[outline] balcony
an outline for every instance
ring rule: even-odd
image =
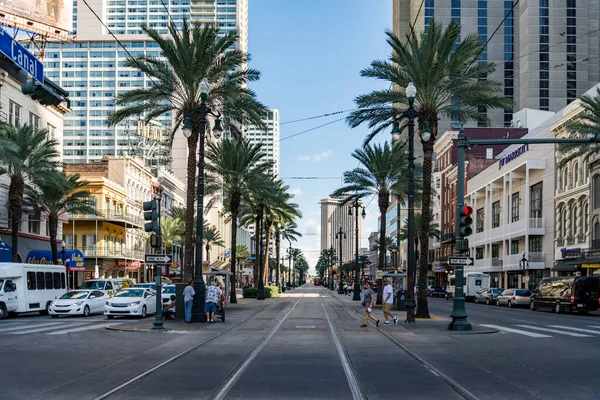
[[[143,251],[126,248],[106,247],[86,247],[81,250],[86,258],[100,257],[104,258],[127,259],[144,260],[145,251]]]
[[[89,214],[69,214],[69,219],[77,221],[78,220],[98,220],[115,222],[121,224],[126,225],[126,224],[135,226],[139,227],[143,227],[145,221],[140,217],[132,215],[122,210],[105,209],[97,210],[97,215]]]
[[[545,269],[546,254],[542,252],[530,252],[526,254],[526,258],[529,264],[529,269]],[[504,271],[513,271],[522,269],[521,261],[523,257],[522,253],[510,255],[506,257],[507,261],[504,265],[503,268]]]

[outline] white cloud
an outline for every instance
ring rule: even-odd
[[[324,150],[319,153],[311,156],[309,155],[302,156],[298,156],[297,159],[303,162],[307,162],[311,160],[317,162],[319,162],[331,156],[332,154],[332,150]]]
[[[319,220],[311,218],[309,218],[304,222],[305,232],[307,234],[316,234],[320,233],[320,224]]]
[[[297,157],[299,161],[305,162],[309,161],[311,158],[312,157],[308,155],[306,156],[299,156]]]
[[[301,196],[304,195],[304,194],[300,188],[296,188],[291,190],[290,189],[289,193],[297,197],[297,196]]]

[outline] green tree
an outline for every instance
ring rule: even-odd
[[[392,53],[389,59],[373,61],[370,67],[361,71],[361,76],[379,79],[391,84],[388,89],[377,90],[355,98],[358,109],[350,114],[347,121],[352,128],[367,122],[372,131],[365,139],[366,144],[378,133],[390,126],[394,117],[402,116],[408,105],[405,89],[411,81],[417,88],[415,108],[419,115],[418,126],[422,127],[426,120],[430,123],[432,139],[423,143],[423,169],[422,214],[430,215],[432,161],[433,145],[438,133],[438,115],[443,114],[461,121],[489,122],[485,110],[490,109],[511,110],[512,101],[502,96],[502,83],[487,78],[495,71],[495,64],[478,59],[484,46],[476,34],[460,35],[460,25],[452,22],[445,27],[432,21],[427,31],[417,35],[411,35],[405,40],[397,37],[391,32],[387,32],[387,43],[391,46]],[[418,317],[429,318],[429,313],[426,294],[427,258],[422,256],[419,267]],[[419,229],[421,254],[428,254],[428,227],[424,220]]]
[[[18,234],[21,221],[22,206],[26,185],[30,183],[36,184],[41,183],[51,174],[55,173],[60,155],[57,150],[58,141],[48,138],[48,130],[39,130],[30,125],[25,125],[18,128],[10,124],[2,123],[0,127],[0,175],[8,175],[10,182],[8,194],[12,243],[12,262],[18,262]]]
[[[396,252],[398,249],[394,241],[391,237],[387,236],[386,235],[384,247],[386,256],[388,252],[391,253]],[[370,250],[378,250],[381,248],[380,244],[379,239],[376,239],[373,244],[373,245]],[[386,269],[387,263],[382,266],[379,267],[385,269]]]
[[[49,231],[50,245],[52,253],[53,264],[58,264],[58,252],[57,241],[59,218],[64,215],[71,215],[76,214],[96,215],[97,211],[92,200],[90,192],[84,189],[88,182],[80,179],[80,176],[75,174],[67,176],[62,172],[55,171],[48,174],[34,186],[26,186],[24,203],[34,208],[36,215],[47,214]]]
[[[203,232],[202,238],[205,246],[207,261],[208,259],[210,263],[210,251],[213,246],[225,247],[225,244],[220,235],[220,232],[214,227],[209,227],[211,228],[205,226]]]
[[[288,241],[290,245],[292,241],[296,242],[298,237],[302,237],[302,234],[297,231],[297,225],[289,220],[287,220],[281,216],[276,220],[275,231],[275,246],[276,256],[279,261],[281,258],[281,241]],[[277,281],[280,285],[280,273],[283,269],[281,265],[278,260],[278,266]]]
[[[170,251],[171,247],[176,244],[180,243],[185,230],[185,224],[184,220],[179,219],[171,217],[162,217],[161,220],[161,231],[163,243],[164,247]]]
[[[259,79],[260,74],[257,70],[243,68],[249,58],[245,52],[236,49],[237,34],[234,30],[220,33],[212,27],[195,24],[191,26],[184,18],[180,31],[172,20],[169,24],[169,35],[162,35],[156,30],[143,25],[142,29],[157,45],[163,60],[152,56],[141,55],[134,58],[128,57],[123,66],[141,71],[153,81],[151,86],[134,89],[118,94],[116,104],[121,108],[108,118],[108,125],[114,125],[131,117],[139,118],[142,114],[147,121],[169,112],[173,113],[175,133],[187,115],[191,117],[192,135],[187,139],[188,151],[186,189],[186,227],[184,245],[184,280],[190,280],[193,274],[193,263],[194,217],[197,169],[197,152],[201,126],[199,113],[195,112],[200,106],[205,97],[201,95],[201,83],[205,78],[211,86],[210,95],[205,101],[212,109],[222,111],[225,128],[234,135],[239,134],[239,127],[249,123],[263,125],[262,118],[266,110],[263,104],[257,101],[255,93],[245,84]]]
[[[206,165],[207,193],[217,196],[222,193],[224,206],[230,214],[231,220],[231,269],[233,281],[231,286],[230,303],[237,303],[235,287],[236,272],[237,230],[241,201],[250,202],[251,193],[264,182],[267,171],[271,168],[271,164],[262,161],[263,155],[260,145],[252,145],[245,141],[232,138],[228,138],[218,143],[210,143],[208,148],[207,157],[210,162]]]
[[[441,233],[438,223],[433,221],[433,215],[430,213],[430,217],[427,222],[428,228],[428,238],[435,238],[440,239]],[[400,231],[400,240],[407,240],[408,236],[408,220],[405,220],[403,225]],[[422,217],[421,213],[414,213],[414,222],[416,226],[421,226],[422,221]],[[414,241],[414,245],[417,250],[419,247],[420,236],[415,236]],[[420,259],[417,251],[415,258]]]

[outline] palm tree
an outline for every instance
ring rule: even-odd
[[[280,281],[281,265],[278,263],[281,258],[281,241],[287,241],[291,244],[292,241],[296,242],[298,237],[302,237],[302,234],[297,231],[297,225],[280,217],[277,221],[275,227],[275,248],[276,256],[278,261],[277,278],[278,285],[280,285]]]
[[[441,233],[438,223],[433,220],[433,215],[430,214],[430,218],[426,222],[428,226],[428,238],[435,238],[440,239]],[[400,231],[400,240],[406,240],[408,236],[408,220],[405,220],[403,225]],[[414,222],[416,226],[420,226],[422,217],[421,213],[414,213]],[[414,239],[415,248],[419,248],[420,237],[416,236]],[[416,254],[416,259],[419,259],[418,251]]]
[[[249,202],[250,196],[256,188],[261,188],[267,172],[271,167],[270,163],[262,162],[263,155],[260,145],[252,145],[245,141],[232,138],[228,138],[218,143],[209,143],[207,157],[210,162],[206,164],[207,178],[206,193],[216,195],[222,193],[224,206],[229,211],[231,219],[231,269],[233,280],[231,287],[230,298],[230,303],[237,303],[235,287],[236,271],[236,244],[237,238],[238,218],[242,201]]]
[[[185,231],[184,220],[179,219],[171,217],[162,217],[161,220],[161,231],[163,243],[164,247],[170,250],[173,245],[181,242],[182,237]]]
[[[444,28],[432,20],[427,31],[417,35],[410,35],[405,41],[397,37],[391,32],[387,32],[387,42],[393,51],[389,59],[373,61],[370,67],[361,71],[361,75],[382,80],[391,84],[389,89],[377,90],[355,98],[358,109],[349,115],[347,121],[352,128],[367,122],[372,131],[365,139],[366,144],[378,133],[390,126],[394,117],[401,116],[408,107],[405,89],[411,81],[418,89],[414,104],[419,116],[418,124],[421,128],[426,120],[430,123],[432,139],[423,143],[423,187],[422,214],[430,215],[432,158],[434,140],[438,133],[438,114],[444,114],[461,121],[489,122],[486,113],[481,111],[489,109],[511,109],[512,100],[502,97],[502,83],[487,79],[495,70],[495,64],[478,59],[485,45],[474,34],[460,35],[460,26],[453,21]],[[419,288],[417,317],[429,318],[429,313],[425,288],[427,272],[427,258],[422,256],[419,267]],[[419,232],[422,254],[428,254],[428,227],[423,219]]]
[[[18,233],[21,220],[22,206],[25,188],[28,183],[39,183],[56,170],[60,155],[56,149],[58,144],[56,140],[48,138],[47,130],[39,130],[30,125],[25,125],[18,128],[10,124],[2,123],[0,127],[0,175],[9,175],[10,183],[8,196],[9,200],[12,244],[12,262],[18,262]]]
[[[389,251],[391,253],[397,251],[397,247],[393,240],[393,239],[388,236],[386,236],[384,246],[386,256]],[[370,250],[377,250],[381,248],[379,240],[380,239],[376,239],[373,244],[373,245]],[[387,263],[380,267],[385,270],[386,268]]]
[[[293,271],[289,271],[294,273],[293,274],[293,278],[292,287],[296,287],[296,276],[295,272],[297,269],[297,262],[299,259],[304,257],[303,253],[302,252],[299,248],[292,248],[291,253],[292,261],[292,265]]]
[[[262,118],[265,111],[264,105],[257,101],[255,93],[246,86],[247,82],[257,81],[261,75],[257,70],[243,68],[249,57],[245,52],[236,49],[238,34],[234,31],[219,32],[212,27],[195,24],[191,25],[184,19],[180,31],[172,20],[169,24],[169,36],[162,35],[156,30],[143,25],[142,29],[150,38],[157,43],[164,61],[151,56],[129,57],[125,62],[125,67],[133,68],[141,71],[151,79],[153,84],[148,87],[134,89],[117,95],[116,105],[123,107],[108,118],[109,125],[114,125],[128,118],[143,115],[147,121],[169,112],[173,113],[175,133],[187,115],[191,116],[192,133],[187,140],[188,147],[186,208],[188,212],[186,216],[186,227],[184,244],[185,280],[189,280],[193,274],[193,261],[194,217],[196,185],[197,152],[201,126],[199,114],[195,112],[201,104],[204,98],[201,94],[201,82],[206,78],[211,86],[210,96],[205,100],[208,106],[223,113],[225,128],[234,135],[239,134],[239,127],[247,123],[263,125]]]
[[[349,198],[360,198],[372,195],[377,195],[380,215],[379,250],[378,261],[381,266],[385,265],[385,257],[386,253],[385,244],[387,222],[386,216],[390,203],[390,196],[400,177],[407,176],[407,159],[402,146],[390,146],[386,141],[383,145],[375,144],[376,145],[367,144],[361,149],[355,149],[351,156],[360,162],[361,166],[344,173],[344,180],[345,186],[333,192],[331,196],[347,196],[351,193],[355,193]],[[396,195],[406,191],[396,187]]]
[[[89,183],[84,180],[80,180],[80,176],[76,174],[67,176],[62,172],[56,171],[45,176],[43,181],[38,182],[35,186],[27,186],[25,190],[25,204],[34,208],[36,215],[47,214],[48,222],[50,243],[52,254],[53,264],[58,264],[58,251],[57,244],[58,226],[60,217],[64,215],[75,214],[96,215],[97,211],[92,199],[90,192],[83,189]]]
[[[600,131],[600,88],[597,88],[596,96],[582,95],[580,98],[580,103],[584,110],[565,126],[571,137],[594,138]],[[583,162],[586,163],[597,151],[597,145],[593,142],[588,144],[561,144],[558,146],[560,154],[560,159],[558,165],[561,169],[570,161],[576,158],[583,156]]]
[[[204,241],[207,256],[206,256],[210,263],[210,251],[213,246],[225,247],[225,244],[220,235],[219,231],[214,227],[205,227],[203,231],[203,243]]]

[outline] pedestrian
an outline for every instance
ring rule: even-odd
[[[164,320],[169,319],[172,315],[174,318],[176,310],[176,305],[175,301],[176,297],[175,295],[171,295],[170,298],[171,302],[168,304],[163,306],[163,308],[162,315]]]
[[[184,296],[185,312],[185,322],[190,324],[191,320],[192,308],[194,301],[195,295],[195,291],[193,287],[193,280],[190,280],[188,284],[185,288],[183,292]]]
[[[206,319],[208,323],[212,323],[214,318],[214,314],[216,311],[216,306],[220,299],[222,292],[220,288],[214,285],[207,286],[206,292],[205,307]]]
[[[392,314],[390,310],[392,305],[394,301],[393,287],[390,285],[389,281],[386,277],[383,281],[384,286],[383,293],[383,306],[382,304],[384,317],[385,321],[383,324],[387,326],[391,324],[388,321],[388,316],[392,318],[394,324],[397,324],[397,318]]]
[[[372,309],[374,302],[375,296],[373,291],[369,282],[365,282],[364,287],[365,288],[363,301],[362,303],[365,308],[365,312],[364,323],[360,327],[367,327],[367,323],[369,319],[374,320],[377,327],[378,327],[380,321],[372,315]]]

